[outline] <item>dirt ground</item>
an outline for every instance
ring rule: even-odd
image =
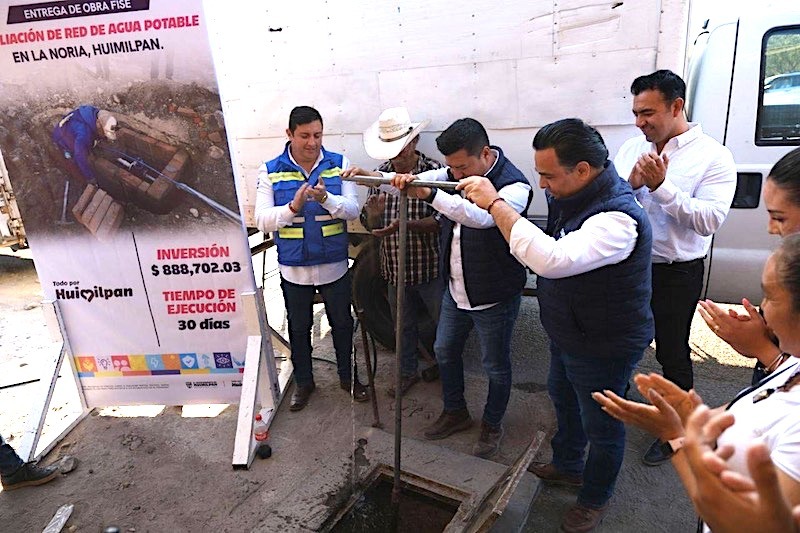
[[[318,387],[307,409],[293,414],[283,404],[270,429],[273,458],[256,461],[247,472],[230,468],[237,413],[236,406],[104,408],[93,411],[43,460],[49,462],[68,452],[79,460],[78,469],[43,487],[0,493],[0,531],[41,531],[61,504],[72,503],[75,509],[64,531],[98,531],[111,523],[126,531],[306,531],[305,524],[286,508],[301,502],[319,502],[318,508],[333,510],[347,494],[346,487],[311,486],[308,481],[327,471],[353,468],[358,432],[372,424],[370,404],[351,404],[337,385],[334,366],[318,360],[315,365]],[[30,406],[41,394],[42,381],[19,384],[41,378],[42,368],[53,352],[43,321],[40,290],[32,262],[20,253],[0,257],[0,433],[13,445],[19,445]],[[694,526],[694,513],[671,467],[644,468],[639,459],[652,438],[637,430],[630,430],[626,458],[609,514],[598,532],[691,531]],[[506,436],[496,461],[508,465],[521,453],[537,429],[553,429],[553,414],[544,385],[547,371],[546,339],[538,323],[538,308],[534,299],[526,299],[520,314],[514,340],[514,389],[505,422]],[[748,362],[724,348],[699,320],[695,320],[692,338],[698,390],[711,405],[723,402],[749,381]],[[404,436],[421,439],[423,428],[439,414],[439,382],[421,383],[407,396],[403,410]],[[524,532],[557,531],[561,516],[574,501],[574,491],[544,487],[535,501]],[[473,415],[479,417],[486,390],[472,338],[466,356],[468,404]],[[385,394],[391,372],[391,353],[379,349],[377,380],[384,429],[391,433],[395,407]],[[327,323],[321,308],[315,309],[314,356],[333,359]],[[267,313],[274,328],[283,328],[283,312],[273,271],[266,276]],[[61,378],[47,422],[50,428],[66,416],[69,395]],[[468,454],[479,430],[474,429],[442,441],[440,445]],[[652,371],[658,367],[650,350],[639,369]],[[550,449],[545,444],[537,460],[548,460]]]

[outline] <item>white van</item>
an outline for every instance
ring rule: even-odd
[[[778,237],[767,235],[768,216],[763,205],[762,188],[770,168],[784,154],[800,145],[800,10],[774,9],[754,5],[735,19],[711,25],[699,36],[691,53],[688,70],[688,107],[690,120],[702,123],[704,131],[732,150],[738,171],[737,191],[727,220],[714,237],[711,251],[707,260],[707,296],[719,302],[737,302],[744,296],[755,302],[761,301],[760,272],[767,257],[778,242]]]

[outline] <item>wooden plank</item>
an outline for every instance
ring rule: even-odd
[[[81,195],[77,202],[73,207],[72,212],[74,216],[78,221],[82,223],[82,216],[83,212],[86,208],[90,202],[97,189],[96,185],[88,184]]]
[[[106,240],[115,234],[122,222],[124,217],[124,208],[120,203],[113,201],[102,220],[96,234],[97,238],[102,240]]]
[[[101,202],[96,211],[88,222],[87,227],[92,234],[96,234],[99,227],[101,223],[113,200],[110,195],[106,195]]]
[[[88,227],[89,222],[96,212],[104,198],[108,196],[106,192],[100,189],[95,192],[94,196],[82,214],[82,218],[81,222],[83,225]]]
[[[97,229],[97,239],[107,239],[114,235],[122,224],[122,222],[125,217],[125,210],[119,202],[112,202],[105,216]]]

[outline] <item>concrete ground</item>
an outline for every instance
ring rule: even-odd
[[[370,404],[352,404],[338,386],[334,365],[321,360],[314,363],[318,388],[305,411],[290,412],[284,403],[270,428],[271,459],[257,460],[248,472],[230,469],[237,406],[108,408],[96,410],[72,431],[45,461],[70,453],[80,460],[77,470],[41,488],[0,493],[0,531],[40,531],[60,505],[73,502],[75,509],[65,531],[94,531],[113,523],[125,531],[302,531],[318,521],[321,513],[332,512],[346,497],[348,486],[340,481],[362,466],[358,442],[373,423]],[[40,383],[10,386],[34,376],[48,350],[39,302],[41,297],[31,261],[0,255],[0,433],[17,445],[30,402],[39,394]],[[670,465],[652,468],[641,465],[640,456],[652,439],[635,429],[628,432],[626,457],[610,512],[598,531],[691,531],[695,524],[693,510]],[[539,326],[537,300],[526,298],[516,326],[513,345],[514,389],[505,422],[506,436],[495,462],[507,466],[521,453],[537,430],[551,431],[555,421],[545,387],[548,362],[546,337]],[[692,333],[698,390],[711,406],[723,402],[749,381],[748,362],[724,348],[697,318]],[[403,401],[403,437],[422,440],[422,430],[440,414],[439,381],[416,385]],[[529,532],[557,531],[561,517],[574,500],[574,491],[544,486],[523,529]],[[474,418],[479,419],[486,391],[474,338],[469,340],[466,356],[468,406]],[[393,354],[380,347],[376,379],[381,419],[387,432],[393,432],[394,405],[385,392],[390,380]],[[479,431],[476,424],[471,430],[432,444],[443,447],[442,455],[429,451],[431,464],[444,463],[442,457],[453,452],[469,454]],[[329,330],[322,306],[315,307],[314,356],[333,361]],[[275,328],[286,327],[274,272],[266,278],[269,318]],[[639,369],[646,371],[658,369],[651,350],[647,353]],[[56,418],[67,408],[57,400],[48,420]],[[546,443],[536,460],[548,461],[550,452]],[[361,353],[360,335],[355,339]]]

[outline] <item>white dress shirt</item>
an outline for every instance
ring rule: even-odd
[[[484,229],[496,226],[493,218],[487,211],[458,195],[453,195],[437,191],[431,204],[433,208],[454,222],[454,227],[450,253],[450,276],[448,282],[451,295],[459,309],[472,311],[487,309],[497,304],[496,303],[472,307],[469,302],[464,283],[463,259],[461,254],[460,237],[462,224],[474,229]],[[501,188],[498,193],[510,206],[520,213],[525,209],[531,189],[530,184],[517,182]],[[425,172],[418,175],[420,180],[441,181],[447,180],[447,167]],[[494,168],[493,164],[486,174]],[[499,155],[495,150],[495,156]]]
[[[607,265],[616,264],[626,259],[632,252],[638,238],[636,221],[625,213],[616,211],[597,213],[586,219],[580,228],[556,239],[547,235],[533,223],[523,218],[514,223],[511,230],[509,243],[511,252],[516,258],[529,267],[538,275],[550,279],[557,279],[573,276],[591,271]]]
[[[287,205],[275,206],[272,185],[265,162],[259,169],[255,215],[257,226],[262,232],[273,232],[292,223],[294,215]],[[323,285],[336,281],[346,274],[348,267],[348,260],[309,266],[291,266],[279,264],[280,275],[288,281],[300,285]],[[322,205],[332,217],[347,220],[355,219],[359,216],[358,195],[354,182],[342,181],[342,195],[335,195],[329,192],[326,200]],[[289,149],[289,158],[301,169],[307,180],[309,175],[293,158]],[[349,160],[342,155],[342,171],[350,166]],[[322,159],[321,151],[312,171],[317,167]]]
[[[651,222],[653,235],[652,259],[654,263],[682,262],[704,257],[707,253],[714,233],[724,222],[733,199],[737,180],[736,168],[731,151],[703,132],[699,124],[690,123],[690,130],[669,140],[661,151],[669,157],[665,181],[653,192],[644,186],[635,191],[637,198],[643,206]],[[624,179],[629,179],[632,169],[641,154],[657,151],[655,144],[649,142],[642,135],[626,141],[620,149],[614,161],[617,170]]]

